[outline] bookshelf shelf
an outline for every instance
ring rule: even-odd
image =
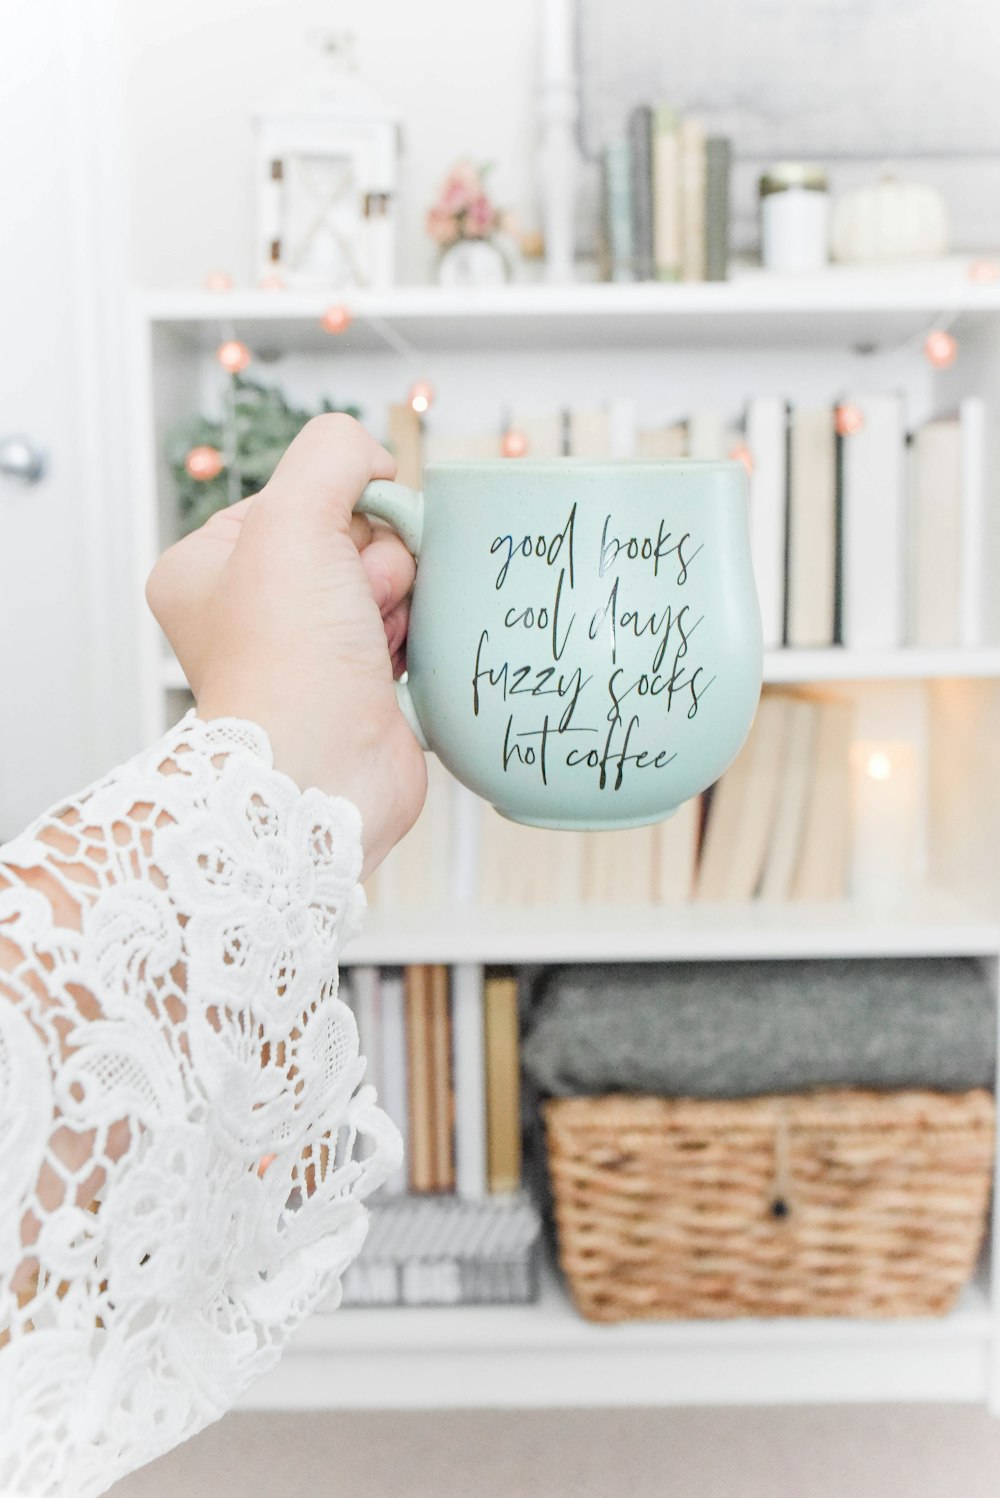
[[[689,902],[666,907],[598,906],[493,909],[462,906],[436,911],[421,909],[370,912],[363,932],[343,955],[345,964],[590,962],[712,960],[806,957],[984,955],[1000,951],[1000,925],[947,891],[927,889],[904,906],[882,907],[858,902],[770,905],[757,901],[730,904]]]
[[[301,1328],[283,1365],[249,1393],[243,1408],[402,1408],[648,1405],[911,1400],[983,1400],[987,1394],[991,1319],[985,1275],[968,1286],[954,1312],[942,1319],[882,1321],[802,1319],[662,1322],[596,1326],[577,1316],[552,1266],[545,1267],[540,1301],[535,1306],[348,1310],[315,1316]]]
[[[157,292],[140,298],[140,311],[150,322],[171,328],[180,341],[205,350],[217,344],[220,321],[231,325],[251,347],[277,354],[320,351],[350,353],[377,351],[388,346],[379,322],[424,350],[536,347],[563,348],[612,342],[620,346],[768,344],[881,345],[915,336],[932,319],[955,316],[960,322],[1000,316],[1000,285],[969,280],[969,259],[958,259],[910,268],[832,267],[821,273],[795,276],[747,268],[718,283],[568,284],[515,283],[497,288],[449,288],[430,285],[401,286],[380,292],[355,291],[332,298],[350,306],[355,318],[347,332],[332,339],[318,324],[330,294],[258,290]]]
[[[786,649],[765,652],[763,677],[767,683],[802,683],[824,681],[918,680],[974,678],[1000,679],[1000,648],[942,650],[910,649],[866,652],[835,648],[811,651]],[[187,684],[179,663],[171,656],[162,661],[162,685],[165,690],[187,690]]]

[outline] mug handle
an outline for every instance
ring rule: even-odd
[[[424,498],[422,493],[394,481],[376,480],[367,485],[355,507],[355,512],[384,521],[396,532],[415,559],[419,559],[424,519]],[[418,719],[407,682],[397,680],[394,684],[399,707],[407,723],[423,750],[428,751],[430,747]]]

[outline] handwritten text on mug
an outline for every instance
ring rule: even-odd
[[[675,726],[679,718],[693,719],[713,680],[697,662],[695,633],[704,616],[694,617],[682,593],[691,565],[702,549],[687,532],[677,537],[661,518],[655,533],[618,535],[611,514],[605,515],[599,543],[583,549],[577,533],[577,505],[572,505],[561,528],[550,535],[497,535],[489,548],[496,563],[495,590],[511,600],[498,624],[479,633],[471,679],[473,712],[478,716],[486,694],[499,692],[510,707],[499,752],[505,773],[529,767],[546,783],[552,755],[559,754],[568,767],[597,773],[599,788],[621,789],[627,774],[665,767],[677,757]],[[663,604],[652,612],[629,607],[630,584],[651,575],[663,585]],[[606,582],[598,607],[582,617],[574,605],[580,568]],[[641,712],[652,705],[653,728],[644,733]],[[586,666],[573,661],[583,642]],[[530,642],[541,645],[541,663]]]

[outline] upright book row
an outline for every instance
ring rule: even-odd
[[[521,1185],[521,1146],[518,988],[514,975],[472,966],[451,968],[438,964],[390,968],[363,966],[341,969],[340,996],[355,1014],[361,1054],[367,1059],[366,1081],[374,1085],[383,1108],[403,1131],[404,1164],[383,1189],[387,1197],[418,1193],[454,1193],[466,1200],[480,1201],[489,1195],[516,1192]]]
[[[859,396],[834,406],[792,407],[776,397],[750,400],[746,418],[746,443],[752,464],[750,515],[752,548],[766,646],[878,648],[980,646],[987,643],[985,547],[986,501],[984,404],[977,396],[963,400],[958,410],[906,431],[902,397],[890,393]]]
[[[726,279],[728,257],[731,144],[727,137],[707,135],[698,119],[680,115],[667,105],[642,103],[631,110],[625,135],[607,144],[601,156],[601,195],[599,267],[603,279],[617,281],[693,281]]]
[[[736,761],[710,791],[683,804],[670,819],[646,827],[604,832],[556,832],[510,823],[455,781],[434,756],[428,756],[429,788],[425,811],[407,837],[394,849],[366,888],[375,909],[482,907],[667,906],[687,901],[766,899],[775,902],[842,899],[851,895],[857,842],[852,821],[853,706],[849,699],[813,692],[767,690],[762,697],[755,723]]]

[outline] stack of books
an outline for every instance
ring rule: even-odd
[[[976,648],[989,644],[985,539],[988,487],[985,408],[981,397],[966,397],[956,409],[908,430],[902,396],[894,392],[847,394],[841,401],[812,405],[791,404],[782,396],[756,396],[738,414],[701,406],[682,417],[657,424],[640,422],[633,402],[620,397],[593,408],[507,412],[494,431],[460,435],[424,433],[412,412],[405,450],[417,483],[424,462],[498,456],[504,426],[518,430],[531,457],[720,459],[744,448],[749,453],[751,546],[766,648]],[[855,430],[844,431],[844,413],[850,413]]]
[[[728,259],[731,141],[724,136],[708,136],[699,119],[679,115],[669,105],[638,104],[631,112],[626,135],[607,144],[601,155],[601,202],[599,244],[599,272],[606,281],[694,281],[726,279]]]
[[[708,794],[699,860],[692,893],[696,900],[763,900],[785,902],[844,899],[850,894],[852,796],[850,754],[854,713],[850,701],[817,695],[768,690],[763,694],[754,725],[737,759]]]
[[[850,896],[853,709],[849,696],[765,688],[753,729],[732,767],[703,795],[687,801],[666,821],[624,831],[560,832],[527,827],[508,821],[453,780],[434,757],[428,757],[432,790],[420,820],[383,866],[394,865],[383,884],[381,870],[368,887],[369,901],[376,909],[483,907],[489,908],[666,907],[689,901],[763,899],[775,902],[842,899]],[[452,852],[440,853],[440,841],[446,835]]]
[[[749,401],[744,431],[752,463],[750,519],[753,557],[767,647],[890,649],[900,647],[976,647],[986,644],[984,545],[986,502],[984,405],[979,397],[965,398],[958,409],[907,432],[901,396],[888,393],[849,396],[838,405],[790,406],[783,399],[762,397]],[[837,409],[860,419],[860,428],[842,436],[837,430]]]
[[[394,968],[363,966],[341,969],[340,996],[354,1013],[368,1081],[404,1137],[404,1163],[371,1203],[372,1225],[362,1255],[342,1283],[346,1304],[431,1304],[512,1302],[533,1299],[538,1288],[535,1256],[541,1220],[522,1187],[522,1151],[518,981],[511,971],[434,964]]]

